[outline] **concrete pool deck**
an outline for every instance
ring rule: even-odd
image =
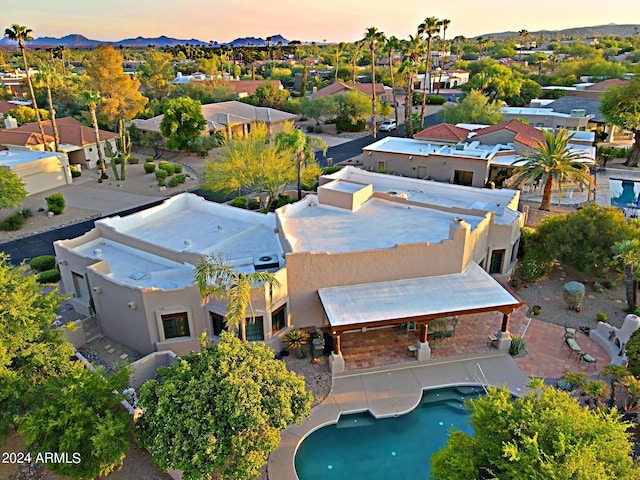
[[[485,374],[488,385],[505,385],[514,395],[525,391],[529,379],[522,371],[511,356],[505,353],[492,351],[490,352],[458,357],[454,359],[439,359],[418,364],[400,365],[393,367],[382,367],[334,376],[330,394],[324,401],[313,409],[310,417],[301,425],[294,425],[282,432],[279,448],[270,455],[268,465],[269,478],[276,478],[280,480],[297,480],[294,463],[295,453],[299,444],[308,434],[325,425],[336,423],[341,414],[368,411],[377,418],[400,415],[411,411],[418,405],[424,389],[454,385],[484,383],[480,369]]]

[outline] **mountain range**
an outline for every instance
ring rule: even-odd
[[[636,24],[626,24],[624,25],[611,24],[597,26],[569,28],[561,30],[549,30],[529,31],[529,38],[539,37],[542,33],[548,41],[554,37],[590,38],[606,36],[612,35],[617,36],[633,36],[640,31],[640,25]],[[493,39],[516,38],[520,35],[518,31],[509,31],[507,32],[488,33],[480,36],[485,37],[492,37]],[[481,37],[477,35],[475,38]]]
[[[30,48],[43,48],[55,46],[62,46],[70,48],[81,48],[83,49],[94,48],[100,45],[112,45],[116,47],[143,48],[153,44],[157,47],[169,47],[188,43],[192,45],[207,46],[211,44],[213,46],[267,46],[267,40],[259,37],[242,37],[226,43],[207,42],[196,39],[189,40],[172,38],[164,36],[152,38],[139,36],[135,38],[131,38],[113,42],[94,40],[78,34],[71,34],[60,38],[50,37],[39,37],[28,43]],[[271,45],[276,45],[281,41],[283,45],[287,45],[289,41],[279,34],[271,37]],[[0,47],[7,46],[17,46],[17,42],[4,37],[0,41]]]

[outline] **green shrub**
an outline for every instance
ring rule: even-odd
[[[113,157],[111,161],[117,165],[120,165],[122,162],[122,158],[119,156],[115,157]]]
[[[322,126],[318,125],[315,125],[313,128],[313,133],[319,134],[323,133],[323,129]]]
[[[170,178],[168,184],[169,187],[177,187],[179,184],[180,183],[178,177],[176,176],[174,176]]]
[[[183,165],[179,163],[175,163],[171,165],[175,166],[174,167],[174,170],[176,174],[181,174],[183,171]]]
[[[74,178],[80,177],[82,172],[72,165],[71,164],[70,169],[71,177]]]
[[[526,282],[535,282],[545,277],[551,273],[553,266],[553,259],[547,252],[538,234],[534,229],[524,226],[521,230],[521,237],[519,253],[522,257],[521,263],[519,269],[520,277]]]
[[[154,157],[145,157],[145,163],[153,162],[155,161]]]
[[[65,206],[65,201],[62,193],[55,193],[45,198],[47,205],[48,211],[50,211],[56,215],[62,214],[64,210]]]
[[[636,377],[640,377],[640,330],[636,330],[631,336],[629,340],[626,345],[625,349],[628,359],[628,368],[631,373]]]
[[[359,120],[355,122],[352,122],[347,119],[342,118],[337,116],[336,121],[336,128],[338,132],[360,132],[365,130],[366,120]]]
[[[313,125],[308,125],[307,124],[306,129],[308,133],[313,133],[314,127]]]
[[[438,95],[429,94],[428,96],[427,94],[427,104],[434,105],[442,105],[446,103],[446,99],[444,96]]]
[[[573,281],[565,284],[563,288],[563,294],[564,300],[568,308],[574,310],[580,310],[585,294],[585,285],[579,282]]]
[[[233,199],[233,200],[229,202],[229,205],[239,208],[247,209],[248,207],[248,202],[247,198],[243,196],[240,196]]]
[[[249,199],[248,200],[248,209],[251,210],[256,210],[260,208],[260,203],[258,199],[259,198],[254,197]]]
[[[594,282],[594,289],[596,293],[604,293],[605,289],[604,285],[602,283],[598,282]]]
[[[324,175],[329,175],[334,173],[342,169],[344,167],[340,166],[329,166],[321,168],[321,174]]]
[[[31,209],[27,208],[23,208],[19,210],[18,211],[17,213],[25,219],[25,220],[32,217],[33,215],[33,213]]]
[[[181,173],[181,174],[176,175],[174,178],[176,178],[179,184],[185,183],[186,179],[186,175]]]
[[[608,316],[607,314],[602,312],[598,312],[596,315],[596,320],[599,322],[608,323]]]
[[[40,272],[37,276],[37,282],[42,284],[55,283],[59,281],[61,277],[60,278],[60,274],[59,269],[55,268],[53,269],[47,270]]]
[[[286,195],[279,195],[279,197],[273,202],[272,203],[272,208],[276,209],[288,204],[293,203],[297,200],[295,200]]]
[[[304,348],[307,344],[309,342],[310,336],[308,333],[303,330],[297,329],[291,329],[283,338],[283,343],[296,352],[298,358],[305,358],[306,354]]]
[[[139,158],[135,157],[129,157],[127,161],[128,164],[139,164]]]
[[[30,260],[29,265],[31,269],[38,272],[42,272],[56,268],[56,259],[54,255],[40,255],[42,256],[37,256]]]
[[[154,172],[156,168],[155,162],[151,161],[152,162],[147,162],[143,164],[143,166],[145,173],[149,174]]]
[[[21,229],[26,222],[25,218],[19,213],[15,213],[11,215],[4,218],[0,223],[0,231],[16,231]]]
[[[167,176],[167,172],[163,169],[160,169],[155,172],[155,176],[157,180],[159,185],[161,186],[165,184],[165,180]]]
[[[512,335],[511,343],[509,351],[509,355],[516,356],[523,352],[525,348],[525,342],[521,336],[517,335]]]
[[[175,171],[175,164],[174,164],[167,162],[160,162],[158,166],[159,170],[164,170],[167,174],[167,176],[171,176],[174,175]]]

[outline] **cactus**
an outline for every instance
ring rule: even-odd
[[[106,156],[109,160],[116,180],[120,180],[117,169],[117,165],[116,160],[118,156],[117,151],[114,151],[112,146],[109,141],[105,141],[104,147],[104,151]]]
[[[130,156],[131,150],[131,141],[129,131],[126,129],[124,119],[120,118],[118,125],[118,130],[119,136],[116,140],[116,145],[119,157],[122,160],[121,165],[120,180],[124,181],[126,173],[126,165]]]
[[[563,294],[565,302],[568,308],[573,310],[580,311],[581,307],[585,294],[585,286],[579,282],[573,281],[567,283],[564,285]]]

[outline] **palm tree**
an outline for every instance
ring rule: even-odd
[[[364,39],[363,37],[363,42],[367,42],[369,47],[371,58],[371,84],[372,106],[372,134],[374,141],[377,135],[376,116],[377,116],[376,107],[377,101],[375,89],[375,48],[377,43],[383,43],[386,39],[383,32],[379,31],[376,27],[370,27],[366,29]]]
[[[522,63],[523,59],[523,55],[525,43],[528,37],[529,37],[529,33],[527,29],[523,29],[518,32],[520,43],[520,60]]]
[[[413,102],[413,85],[414,77],[418,70],[419,60],[424,50],[424,43],[421,37],[417,35],[415,36],[410,35],[408,41],[405,42],[403,52],[404,59],[402,64],[400,65],[399,72],[405,76],[406,82],[405,111],[405,133],[408,139],[412,137],[414,128],[412,116]]]
[[[335,64],[336,62],[335,69],[334,82],[338,82],[338,73],[340,61],[341,54],[342,54],[345,48],[346,44],[344,42],[340,42],[336,45],[335,56]]]
[[[385,43],[385,49],[388,55],[390,75],[391,84],[393,99],[395,114],[396,125],[395,129],[397,133],[397,127],[399,123],[398,112],[398,105],[395,92],[394,68],[393,63],[393,59],[394,53],[400,49],[400,42],[397,37],[391,35]]]
[[[33,79],[37,82],[44,85],[46,89],[51,123],[54,138],[55,152],[59,151],[60,143],[60,138],[56,120],[56,112],[52,101],[51,84],[57,77],[54,65],[42,64],[38,68],[38,72]]]
[[[96,147],[99,160],[99,165],[101,172],[101,180],[107,179],[109,178],[106,172],[106,164],[100,141],[99,129],[96,112],[97,106],[102,98],[99,93],[95,91],[86,90],[81,92],[80,97],[80,103],[88,107],[90,114],[92,123],[94,130],[96,142]]]
[[[276,134],[275,141],[280,150],[288,150],[294,155],[297,161],[297,199],[301,200],[301,185],[302,181],[301,176],[302,166],[304,165],[307,158],[315,158],[314,148],[320,148],[325,155],[327,151],[327,144],[323,139],[314,137],[309,137],[300,130],[294,128],[292,122],[285,125],[284,129]]]
[[[26,55],[25,42],[34,40],[31,34],[32,30],[28,27],[17,24],[13,24],[10,28],[5,29],[5,36],[14,41],[18,41],[18,44],[21,51],[28,86],[33,107],[35,112],[38,125],[42,138],[42,140],[45,150],[50,150],[49,146],[47,145],[44,128],[38,107],[32,84],[29,68]]]
[[[535,151],[524,154],[522,158],[515,161],[512,166],[525,160],[524,164],[516,166],[514,174],[509,181],[510,187],[519,187],[525,183],[531,183],[538,180],[543,182],[544,186],[542,199],[539,209],[549,211],[554,182],[558,183],[558,190],[559,204],[561,198],[563,181],[570,180],[582,187],[583,185],[594,190],[596,187],[586,164],[579,161],[584,158],[581,153],[573,152],[568,144],[572,137],[565,129],[560,129],[557,134],[549,130],[543,131],[544,141],[538,141]]]
[[[587,397],[587,404],[593,403],[594,408],[598,408],[602,407],[603,403],[609,396],[609,388],[607,384],[600,380],[588,380],[584,382],[581,388],[582,393]]]
[[[249,308],[251,321],[255,320],[255,316],[251,302],[251,293],[253,288],[263,286],[271,292],[273,288],[280,288],[280,283],[272,273],[263,271],[257,271],[249,273],[237,272],[219,255],[212,254],[199,261],[195,268],[194,279],[202,297],[205,302],[212,297],[219,299],[226,299],[226,310],[225,321],[227,326],[240,331],[241,340],[246,342],[245,315]]]
[[[624,266],[626,297],[629,311],[632,312],[635,310],[637,302],[637,295],[638,279],[640,276],[640,240],[636,238],[633,239],[618,241],[612,247],[614,258],[622,262]]]
[[[420,118],[420,128],[423,128],[426,106],[427,89],[431,90],[430,72],[431,70],[431,53],[432,39],[434,34],[439,33],[441,25],[440,21],[435,17],[427,17],[418,27],[418,36],[426,35],[426,40],[427,48],[425,64],[425,75],[423,87],[423,94]]]
[[[442,29],[443,33],[442,38],[442,43],[441,60],[445,59],[444,58],[444,54],[446,49],[446,32],[451,21],[452,20],[446,19],[441,19],[440,22]],[[444,67],[444,61],[441,61],[438,81],[438,85],[436,94],[440,94],[440,86],[442,75],[442,71]]]
[[[364,45],[362,41],[357,41],[353,43],[350,55],[352,66],[352,79],[353,83],[356,83],[356,69],[357,63],[361,56],[362,56],[362,52]]]

